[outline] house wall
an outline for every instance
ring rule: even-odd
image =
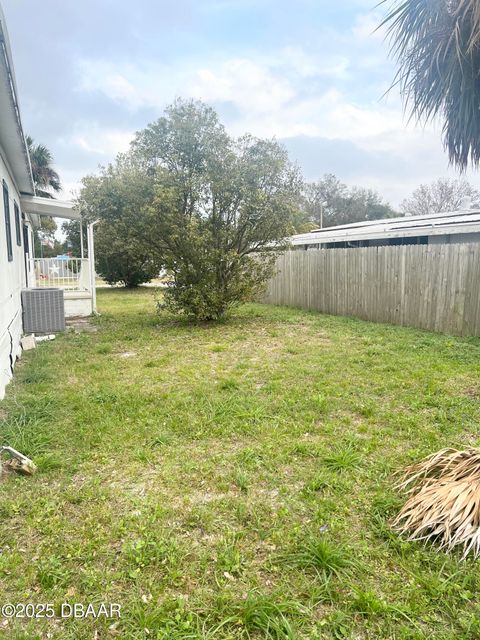
[[[20,197],[6,162],[3,152],[0,148],[0,290],[0,400],[4,397],[5,387],[11,378],[16,358],[21,355],[20,339],[22,332],[22,322],[21,289],[26,286],[26,281],[23,232],[20,236],[21,244],[17,244],[14,208],[14,201],[20,206]],[[9,193],[11,234],[12,241],[13,261],[8,260],[6,227],[2,184],[4,179],[7,185]],[[30,239],[31,243],[31,232],[29,232]]]
[[[457,234],[430,236],[429,239],[429,244],[457,243],[480,242],[480,233],[459,233]]]

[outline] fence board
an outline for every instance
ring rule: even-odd
[[[458,244],[384,246],[365,248],[287,251],[278,258],[275,275],[268,284],[262,301],[267,303],[302,307],[336,315],[354,316],[373,321],[403,325],[459,335],[480,335],[480,243]]]

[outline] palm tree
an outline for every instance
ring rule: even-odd
[[[480,3],[476,0],[382,0],[393,5],[382,26],[386,24],[392,44],[391,50],[399,65],[396,81],[400,86],[405,105],[410,107],[411,115],[423,122],[439,117],[443,120],[444,143],[452,163],[463,170],[470,164],[477,167],[480,163]]]
[[[32,172],[36,194],[43,197],[54,198],[52,191],[56,193],[62,189],[58,173],[52,167],[53,159],[53,155],[45,145],[41,144],[35,144],[31,136],[27,136],[26,141],[28,148],[31,162]]]

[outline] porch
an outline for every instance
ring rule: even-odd
[[[84,223],[79,212],[75,209],[74,203],[32,196],[24,196],[22,200],[22,208],[35,223],[39,224],[41,216],[71,220],[77,220],[80,227],[80,235],[81,241],[80,256],[76,257],[64,255],[48,258],[33,256],[33,242],[31,251],[25,257],[26,275],[26,283],[28,289],[57,288],[64,290],[65,318],[80,317],[85,317],[96,313],[96,290],[95,281],[96,277],[94,265],[94,236],[93,231],[95,223],[87,224],[87,245],[84,249],[83,236]]]
[[[29,271],[30,283],[28,288],[58,288],[64,290],[65,312],[65,318],[91,315],[93,311],[93,300],[92,291],[95,286],[90,271],[90,260],[86,258],[73,258],[60,256],[55,258],[34,258],[30,260]]]

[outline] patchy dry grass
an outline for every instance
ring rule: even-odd
[[[190,326],[157,317],[151,291],[100,290],[97,333],[67,334],[25,355],[2,408],[1,440],[33,457],[41,470],[34,478],[9,478],[0,484],[0,598],[1,602],[85,603],[113,602],[122,604],[122,620],[0,620],[0,635],[13,640],[114,638],[179,640],[268,638],[276,640],[328,638],[415,639],[479,638],[480,610],[476,601],[480,580],[478,565],[397,538],[387,524],[400,502],[392,488],[391,473],[440,447],[478,445],[480,340],[454,338],[293,310],[256,305],[244,306],[228,323],[211,326]]]

